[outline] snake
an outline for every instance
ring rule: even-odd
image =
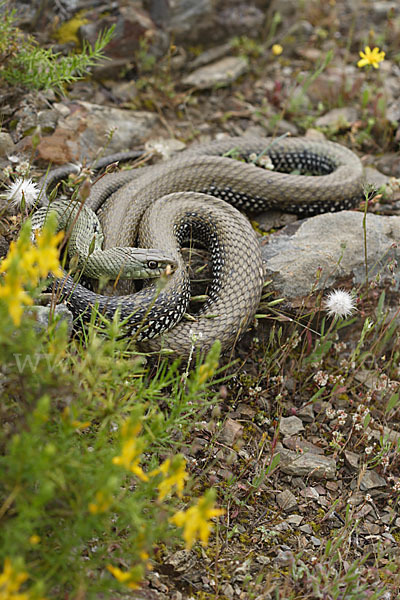
[[[252,322],[261,298],[264,281],[264,270],[260,247],[256,234],[244,213],[254,213],[271,209],[280,209],[303,217],[355,207],[362,197],[364,178],[362,163],[355,153],[340,144],[303,138],[254,138],[243,136],[194,146],[169,160],[139,169],[105,175],[94,185],[86,204],[92,211],[103,210],[100,217],[105,239],[105,249],[138,245],[147,248],[159,248],[173,258],[175,269],[171,274],[133,294],[110,296],[95,293],[68,276],[57,282],[58,290],[76,315],[86,321],[94,308],[108,319],[112,319],[117,311],[122,322],[124,334],[134,336],[145,351],[167,350],[174,356],[191,357],[194,352],[207,352],[216,340],[220,340],[223,351],[231,348]],[[198,241],[209,250],[212,270],[212,281],[207,293],[209,298],[190,321],[183,319],[190,299],[190,282],[180,249],[189,239]],[[262,157],[268,157],[270,169],[258,167]]]

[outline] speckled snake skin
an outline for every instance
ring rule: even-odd
[[[58,283],[76,315],[89,314],[93,305],[110,319],[119,308],[121,319],[125,320],[126,333],[143,342],[146,350],[171,349],[175,355],[188,356],[193,346],[205,351],[219,338],[224,348],[230,347],[251,322],[260,300],[263,282],[263,269],[259,245],[249,222],[239,211],[257,212],[271,208],[277,208],[303,216],[353,207],[362,196],[363,168],[357,156],[346,148],[331,142],[318,142],[300,138],[270,139],[243,138],[231,138],[190,149],[170,160],[150,167],[104,176],[94,187],[87,205],[95,210],[104,204],[101,220],[107,247],[135,245],[138,237],[141,246],[162,249],[176,257],[177,268],[163,287],[146,287],[136,294],[110,297],[96,294],[77,284],[69,277]],[[182,243],[191,238],[201,241],[211,252],[213,281],[208,291],[209,299],[196,316],[196,321],[181,321],[190,297],[190,284],[179,250]],[[267,170],[246,162],[253,153],[268,155],[273,165],[273,170]],[[229,151],[244,161],[224,156]],[[295,170],[306,175],[291,174]]]

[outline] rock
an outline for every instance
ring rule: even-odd
[[[45,306],[35,305],[25,309],[25,314],[34,317],[36,322],[34,327],[37,332],[40,333],[48,328],[50,319],[57,323],[57,329],[61,322],[66,322],[67,326],[68,336],[70,336],[72,332],[73,322],[73,316],[70,310],[63,304],[59,304],[54,309],[49,306]]]
[[[173,138],[164,139],[162,138],[149,140],[145,145],[145,149],[150,151],[154,151],[161,155],[164,160],[171,158],[175,154],[185,149],[186,146],[185,143]]]
[[[304,517],[300,515],[296,514],[292,514],[294,515],[290,515],[286,518],[286,522],[291,525],[297,527],[301,525],[299,524],[303,521]]]
[[[400,162],[398,153],[386,153],[377,160],[376,166],[381,172],[390,177],[400,178]]]
[[[318,500],[320,496],[318,492],[315,487],[306,487],[305,489],[300,491],[300,495],[305,498],[307,499],[314,500]]]
[[[296,498],[293,493],[289,490],[285,490],[276,495],[276,499],[277,503],[282,510],[286,512],[290,512],[297,507],[297,502]]]
[[[299,477],[311,477],[315,479],[333,479],[336,475],[336,462],[334,459],[323,456],[310,453],[304,454],[300,454],[284,449],[283,447],[279,450],[280,456],[280,470],[286,474]]]
[[[294,416],[289,417],[282,417],[280,421],[280,431],[283,435],[287,436],[291,436],[296,434],[305,429],[302,422],[298,417]]]
[[[293,553],[289,550],[285,550],[287,551],[280,550],[277,555],[274,561],[277,567],[286,567],[292,564],[294,560],[294,558]]]
[[[283,229],[281,233],[270,238],[270,243],[262,246],[262,251],[267,279],[273,279],[273,286],[278,293],[289,299],[307,296],[312,288],[317,289],[328,288],[335,285],[339,281],[349,280],[356,285],[365,281],[364,245],[363,236],[363,214],[349,211],[343,211],[339,213],[329,213],[304,220]],[[400,283],[400,272],[390,273],[385,267],[386,262],[394,258],[399,261],[400,255],[396,248],[390,249],[400,238],[400,217],[390,217],[368,214],[367,219],[367,234],[369,273],[372,279],[379,271],[383,280],[393,278]],[[316,283],[315,276],[318,267],[322,270],[321,276]]]
[[[172,2],[167,0],[149,0],[149,9],[152,19],[158,26],[163,27],[177,44],[184,45],[219,43],[236,35],[250,35],[254,37],[261,31],[265,20],[265,0],[246,1],[242,0],[216,0],[176,0]]]
[[[351,124],[355,122],[358,118],[357,110],[353,107],[345,107],[333,109],[324,115],[318,118],[315,123],[315,127],[327,127],[335,132],[344,130],[350,128]]]
[[[85,13],[90,22],[81,26],[78,33],[82,41],[86,41],[93,46],[100,33],[113,25],[115,26],[115,33],[105,50],[105,55],[112,60],[106,60],[94,69],[95,75],[103,77],[110,76],[115,77],[124,66],[134,61],[143,41],[147,43],[146,52],[161,58],[169,46],[169,38],[162,30],[157,28],[147,12],[138,6],[136,0],[125,0],[124,3],[117,3],[111,12],[100,17],[96,11]]]
[[[127,110],[97,105],[82,101],[76,101],[71,103],[58,103],[56,108],[60,115],[57,128],[51,136],[43,136],[37,148],[40,158],[58,164],[94,158],[100,149],[106,147],[108,154],[132,148],[144,141],[150,134],[157,120],[157,116],[151,112]]]
[[[386,480],[382,477],[372,470],[367,470],[364,475],[361,481],[360,486],[360,490],[364,491],[372,489],[379,487],[386,487],[387,485]]]
[[[304,452],[309,452],[320,455],[323,454],[323,449],[315,445],[308,440],[304,440],[299,436],[292,436],[288,437],[285,437],[282,442],[285,447],[289,449],[297,452],[300,450]]]
[[[234,590],[233,586],[229,583],[225,583],[225,584],[221,586],[221,591],[224,596],[229,600],[232,600],[234,597]]]
[[[232,446],[239,437],[241,437],[243,430],[243,426],[239,423],[230,418],[227,418],[224,424],[221,434],[221,440],[225,442],[228,446]]]
[[[0,259],[4,258],[7,255],[9,247],[9,244],[5,237],[2,235],[0,235]]]
[[[309,403],[307,403],[298,409],[297,413],[303,422],[307,422],[309,423],[314,421],[315,417],[313,405]]]
[[[358,470],[360,455],[350,451],[346,451],[344,452],[346,463],[350,468],[354,470]]]
[[[230,53],[232,49],[232,43],[227,43],[225,44],[219,45],[209,49],[203,52],[192,61],[189,65],[189,69],[192,71],[213,62],[218,60]]]
[[[300,530],[307,535],[309,535],[313,533],[313,530],[310,525],[306,524],[299,527]]]
[[[248,67],[247,59],[243,57],[228,56],[218,61],[206,66],[197,69],[183,79],[182,82],[185,86],[192,87],[199,89],[206,89],[216,87],[227,86],[233,82],[247,71]]]
[[[373,167],[369,166],[364,168],[365,178],[366,183],[374,187],[374,189],[379,190],[382,186],[386,186],[390,183],[390,178],[379,171]]]
[[[0,131],[0,157],[4,157],[8,155],[13,153],[15,148],[15,145],[11,137],[8,133],[4,131]]]
[[[381,430],[383,431],[377,430],[369,430],[369,431],[374,439],[379,440],[383,437],[384,440],[392,443],[393,444],[397,444],[400,438],[400,432],[385,426]]]

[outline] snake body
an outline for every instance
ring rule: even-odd
[[[191,149],[171,160],[138,170],[104,177],[95,185],[87,206],[96,209],[104,203],[104,211],[101,219],[107,248],[135,245],[140,222],[139,241],[142,246],[159,248],[171,254],[176,261],[177,267],[162,289],[152,285],[133,295],[110,297],[94,294],[68,277],[60,284],[75,314],[89,313],[94,305],[110,319],[118,308],[128,334],[135,334],[138,340],[146,340],[145,349],[157,350],[165,346],[178,355],[189,356],[194,347],[205,351],[219,338],[224,348],[230,347],[252,320],[260,299],[263,282],[263,273],[260,249],[254,233],[247,220],[236,209],[254,212],[274,208],[307,215],[353,207],[362,196],[363,168],[357,156],[349,150],[333,142],[316,142],[298,138],[280,140],[241,138],[231,138]],[[199,239],[211,252],[213,282],[208,293],[209,299],[196,316],[196,322],[178,322],[186,310],[190,294],[190,284],[179,251],[181,244],[189,238]],[[248,162],[252,153],[269,155],[274,171],[262,169]],[[236,153],[237,161],[222,155],[229,151]],[[320,175],[315,178],[302,173]],[[291,174],[296,169],[301,174]]]

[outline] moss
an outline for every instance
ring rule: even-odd
[[[83,25],[88,23],[90,21],[84,17],[85,11],[79,11],[73,18],[67,21],[60,26],[56,31],[54,35],[55,39],[61,44],[72,42],[77,46],[80,46],[80,40],[78,34],[79,28]]]

